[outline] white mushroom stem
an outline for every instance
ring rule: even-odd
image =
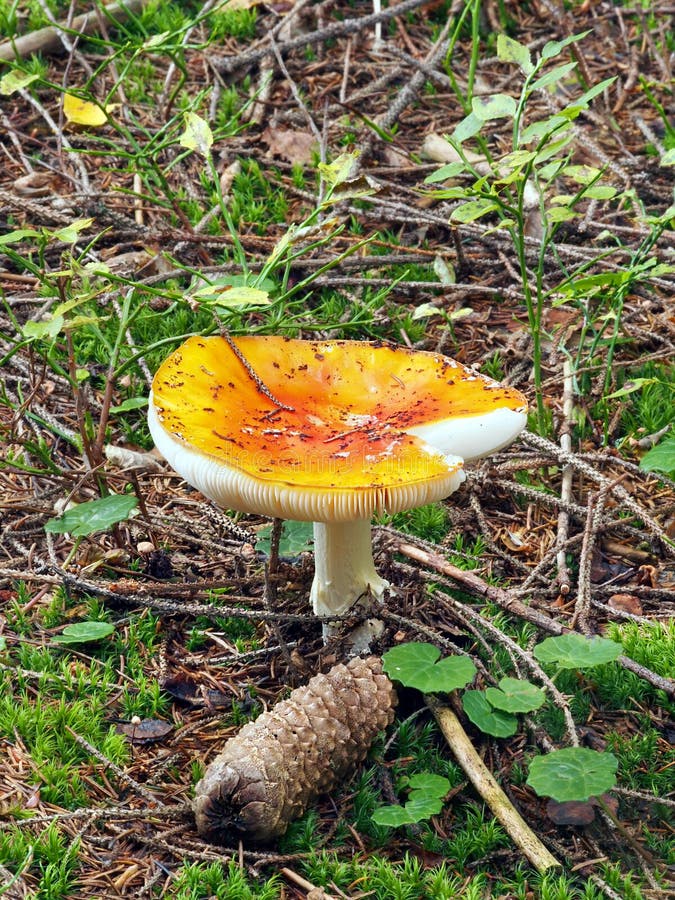
[[[381,602],[385,590],[390,588],[390,584],[376,573],[372,552],[371,522],[368,518],[348,522],[326,523],[314,523],[315,576],[310,595],[314,611],[318,616],[346,615],[362,595],[368,595],[377,602]],[[328,637],[339,629],[339,623],[333,624],[328,623],[324,628],[324,637]]]

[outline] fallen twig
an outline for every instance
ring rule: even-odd
[[[511,838],[531,863],[541,872],[562,865],[548,850],[527,825],[496,781],[480,757],[453,711],[432,696],[426,696],[426,702],[461,767],[476,789],[496,817],[505,828]]]
[[[96,11],[90,11],[74,18],[71,24],[66,21],[45,27],[0,44],[0,60],[10,61],[14,59],[23,58],[39,52],[44,54],[63,50],[64,46],[61,39],[61,34],[76,35],[86,35],[94,33],[99,27],[99,17]],[[141,10],[146,0],[122,0],[105,6],[101,12],[107,18],[113,22],[122,22],[131,14],[135,14]]]

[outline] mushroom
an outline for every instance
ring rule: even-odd
[[[181,476],[222,507],[263,515],[314,522],[315,576],[310,599],[317,616],[344,616],[359,600],[368,611],[391,586],[375,571],[371,543],[371,518],[374,512],[394,513],[446,498],[464,481],[463,462],[483,456],[510,444],[526,424],[527,400],[514,388],[504,387],[444,356],[378,342],[296,340],[275,336],[192,337],[164,361],[154,378],[149,406],[149,427],[158,449]],[[372,620],[353,641],[359,651],[382,624]],[[335,627],[326,626],[324,636],[332,634]]]

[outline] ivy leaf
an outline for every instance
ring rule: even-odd
[[[534,70],[529,49],[524,45],[504,34],[499,33],[497,40],[497,54],[499,59],[503,61],[517,64],[526,76],[531,74]]]
[[[432,644],[415,642],[411,642],[393,648],[383,655],[383,669],[391,678],[399,681],[406,686],[416,688],[423,692],[448,692],[463,687],[473,679],[476,673],[476,669],[472,661],[466,657],[452,656],[440,659],[440,650]]]
[[[179,145],[188,149],[197,152],[205,158],[208,158],[210,154],[210,149],[213,144],[214,138],[210,127],[207,121],[192,111],[185,114],[185,129],[179,139]]]
[[[654,471],[669,474],[675,472],[675,433],[671,433],[667,438],[663,440],[645,454],[640,461],[640,468],[644,471]]]
[[[543,690],[528,682],[509,677],[501,678],[498,688],[490,687],[486,689],[485,694],[490,704],[497,709],[510,713],[525,713],[538,709],[545,702],[546,696]]]
[[[105,531],[113,525],[127,519],[138,504],[137,498],[130,495],[112,495],[105,498],[79,504],[73,508],[66,511],[62,516],[51,519],[45,524],[45,531],[52,533],[70,533],[76,537],[87,536],[99,531]]]
[[[403,807],[395,805],[383,807],[375,810],[372,817],[376,823],[393,827],[419,822],[441,812],[443,805],[443,798],[450,789],[450,783],[447,778],[430,773],[419,773],[410,777],[408,787],[412,788],[408,800]]]
[[[547,638],[535,647],[533,653],[539,662],[552,664],[561,669],[583,669],[603,664],[614,660],[624,651],[620,644],[608,639],[597,636],[590,638],[585,637],[577,633],[569,633],[555,637]]]
[[[73,645],[98,642],[114,633],[115,629],[111,623],[95,621],[85,621],[69,625],[64,628],[61,634],[56,635],[52,638],[53,642],[66,645]]]
[[[484,691],[474,690],[468,690],[462,697],[462,706],[468,718],[482,731],[495,737],[507,737],[516,733],[518,726],[518,720],[511,714],[494,708],[487,699]]]
[[[527,783],[540,796],[552,797],[559,802],[582,801],[601,795],[615,786],[618,761],[613,754],[606,752],[601,753],[587,748],[574,747],[561,749],[533,759],[531,763]]]

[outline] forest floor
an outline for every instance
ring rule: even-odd
[[[0,897],[345,898],[349,897],[654,898],[673,896],[675,629],[675,442],[673,438],[675,249],[672,4],[407,0],[379,11],[362,0],[179,3],[169,0],[93,16],[92,35],[76,39],[68,29],[1,70],[0,283]],[[145,410],[153,372],[189,334],[228,332],[385,341],[444,354],[523,391],[531,407],[529,426],[513,446],[467,468],[467,482],[447,501],[374,521],[375,563],[396,589],[386,603],[386,630],[378,650],[418,640],[476,660],[481,688],[509,675],[545,684],[552,702],[522,719],[514,735],[490,738],[456,709],[482,757],[523,817],[562,865],[543,873],[529,866],[462,773],[421,698],[402,690],[399,718],[350,780],[319,801],[271,847],[214,845],[199,838],[189,807],[193,789],[204,768],[244,722],[345,657],[341,642],[325,643],[307,602],[314,568],[307,528],[291,522],[269,552],[269,519],[216,510],[152,451]],[[602,807],[561,810],[525,783],[533,754],[575,744],[615,754],[618,780]],[[622,644],[622,657],[593,669],[573,668],[543,682],[533,645],[564,629]],[[396,830],[373,822],[375,807],[405,800],[405,777],[421,771],[444,775],[452,786],[441,813]],[[3,36],[37,35],[46,6],[0,4]],[[92,3],[53,3],[58,19],[88,11]],[[100,498],[124,498],[120,505],[91,519]],[[236,290],[256,286],[258,306]]]

